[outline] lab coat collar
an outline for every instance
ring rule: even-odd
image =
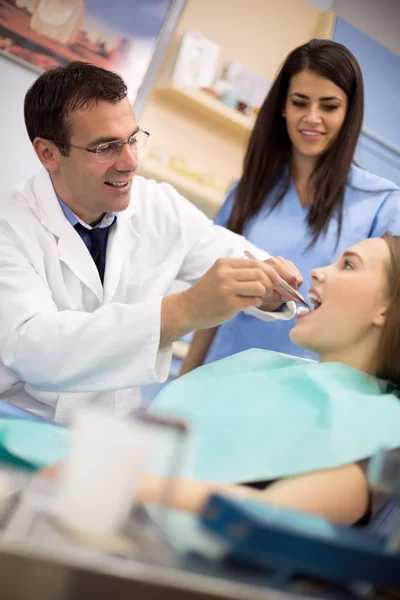
[[[133,227],[131,218],[135,211],[132,202],[126,210],[119,213],[117,221],[110,233],[107,248],[105,278],[103,287],[96,267],[84,243],[78,234],[66,218],[59,203],[49,174],[46,169],[42,169],[34,180],[34,190],[36,205],[39,211],[39,217],[43,225],[57,238],[58,244],[59,259],[69,267],[74,273],[97,297],[100,303],[111,300],[117,286],[120,277],[123,264],[130,250],[139,236]]]

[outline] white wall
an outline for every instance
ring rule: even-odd
[[[28,88],[38,76],[36,72],[5,57],[0,56],[0,138],[0,194],[6,190],[12,185],[21,181],[32,175],[37,171],[40,164],[33,150],[25,129],[23,114],[23,103],[25,94]]]
[[[334,12],[340,17],[348,22],[396,54],[400,55],[400,0],[309,0],[316,6],[322,10],[329,10]]]

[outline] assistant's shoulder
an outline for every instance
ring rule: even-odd
[[[368,192],[375,192],[378,194],[382,193],[399,192],[400,194],[400,187],[395,183],[387,179],[365,170],[355,165],[353,165],[350,170],[348,180],[348,184],[349,188],[355,191]]]
[[[396,235],[400,235],[400,187],[395,183],[389,180],[354,166],[351,171],[351,183],[347,186],[346,193],[346,198],[348,203],[353,206],[353,210],[357,211],[357,224],[359,226],[364,221],[366,237],[378,237],[387,231],[389,231]]]

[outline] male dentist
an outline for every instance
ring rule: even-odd
[[[24,110],[27,132],[43,168],[36,176],[15,187],[0,200],[0,399],[66,424],[75,410],[92,403],[103,406],[122,416],[133,412],[140,404],[139,386],[167,379],[173,342],[189,331],[216,326],[244,309],[266,320],[289,318],[294,315],[294,303],[286,304],[277,291],[281,277],[297,289],[302,278],[293,264],[258,251],[242,237],[215,225],[169,185],[133,176],[138,166],[138,155],[149,134],[138,127],[124,81],[118,75],[86,63],[76,62],[43,73],[26,93]],[[182,293],[166,295],[175,278],[193,285]],[[242,256],[246,248],[266,262],[251,261]]]

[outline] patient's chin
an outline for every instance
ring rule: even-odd
[[[305,336],[300,335],[302,334],[297,331],[299,330],[296,331],[297,326],[294,326],[294,327],[290,332],[289,336],[291,341],[295,344],[301,347],[302,347],[303,343],[302,344],[303,340],[301,339]]]
[[[290,332],[289,336],[291,341],[298,346],[307,350],[311,350],[310,346],[312,345],[312,339],[311,332],[305,331],[305,328],[300,325],[296,324]]]

